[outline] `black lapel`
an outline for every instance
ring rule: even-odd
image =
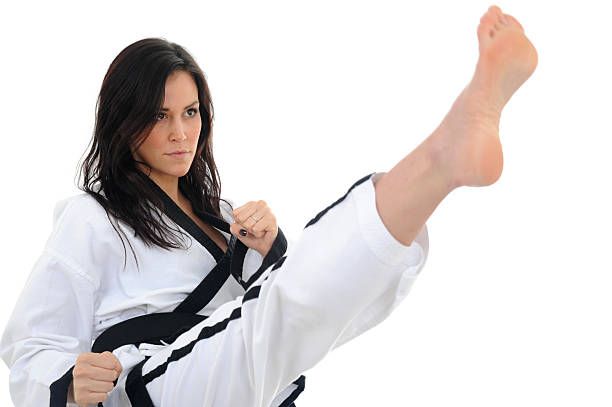
[[[211,239],[199,227],[154,181],[147,177],[145,177],[149,182],[152,188],[162,200],[165,208],[160,208],[166,215],[185,230],[190,235],[194,238],[219,262],[224,254],[223,250]],[[230,229],[229,224],[223,219],[210,214],[194,210],[198,216],[209,224],[228,233]]]

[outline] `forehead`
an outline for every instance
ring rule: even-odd
[[[176,71],[169,75],[165,84],[165,88],[164,107],[173,107],[182,109],[187,105],[198,99],[198,91],[197,86],[191,74],[184,71]]]

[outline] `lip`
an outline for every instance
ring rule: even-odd
[[[175,151],[171,153],[167,153],[167,155],[181,155],[186,154],[190,151],[182,150],[184,151]]]

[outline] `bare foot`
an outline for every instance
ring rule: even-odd
[[[537,65],[537,53],[533,45],[524,34],[523,26],[513,17],[503,13],[499,7],[491,6],[481,19],[477,31],[480,53],[475,72],[470,82],[458,97],[439,126],[427,142],[431,144],[436,162],[447,172],[453,186],[484,186],[492,184],[498,180],[501,175],[503,167],[503,157],[499,134],[499,122],[502,109],[520,86],[530,77]]]

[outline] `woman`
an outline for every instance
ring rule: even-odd
[[[17,406],[102,403],[106,405],[290,406],[304,388],[304,373],[332,350],[382,321],[405,297],[428,257],[428,237],[425,222],[441,201],[456,187],[491,185],[502,173],[502,153],[497,131],[502,108],[537,66],[537,54],[517,20],[493,6],[483,15],[478,30],[480,56],[474,75],[436,131],[387,173],[369,174],[357,180],[344,195],[317,214],[289,250],[272,212],[263,201],[252,201],[234,210],[229,202],[219,198],[221,190],[212,152],[212,102],[202,70],[182,47],[161,39],[144,39],[125,48],[112,63],[101,87],[93,145],[83,165],[83,193],[59,202],[55,209],[54,228],[18,302],[2,338],[1,355],[11,370],[10,382],[12,398]],[[133,255],[128,257],[125,240]]]

